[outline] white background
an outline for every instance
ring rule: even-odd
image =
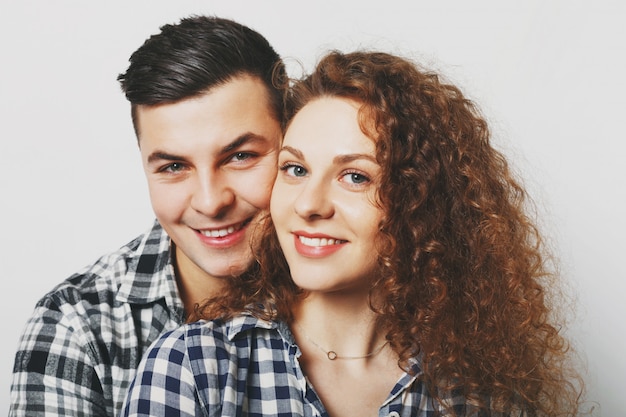
[[[563,1],[393,1],[222,1],[14,1],[0,0],[0,229],[0,272],[2,276],[2,342],[0,349],[0,413],[7,408],[13,356],[21,330],[37,299],[74,271],[132,239],[151,225],[153,218],[128,109],[115,77],[126,69],[128,56],[159,26],[193,13],[210,13],[233,18],[261,32],[290,63],[292,75],[299,60],[307,70],[327,48],[352,49],[359,47],[377,48],[409,56],[442,73],[477,101],[492,124],[495,144],[505,152],[523,176],[539,208],[544,229],[561,260],[563,273],[577,295],[578,312],[569,333],[588,363],[587,382],[591,400],[599,402],[602,416],[617,417],[625,415],[619,402],[626,370],[624,333],[626,316],[625,221],[626,192],[624,166],[624,112],[626,108],[626,23],[626,7],[621,0]]]

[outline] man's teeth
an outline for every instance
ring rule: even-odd
[[[309,238],[302,236],[298,236],[301,243],[307,246],[311,246],[316,247],[340,244],[346,241],[337,239],[317,238]]]
[[[231,227],[221,229],[213,230],[207,230],[201,231],[202,234],[208,237],[223,237],[234,232],[235,228],[233,226],[229,226]]]

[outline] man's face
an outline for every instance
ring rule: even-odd
[[[190,280],[227,277],[243,273],[252,262],[250,241],[262,212],[268,208],[271,189],[277,170],[277,150],[281,137],[280,125],[271,111],[267,90],[260,80],[248,76],[236,78],[204,95],[174,103],[154,106],[140,106],[137,110],[137,123],[140,147],[144,169],[147,177],[152,205],[157,218],[176,245],[176,260],[179,278]]]

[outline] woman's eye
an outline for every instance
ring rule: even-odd
[[[307,174],[307,170],[303,167],[299,165],[288,164],[281,167],[281,171],[285,171],[288,175],[296,177],[303,177]]]
[[[352,172],[344,174],[344,175],[342,180],[353,184],[361,184],[369,182],[370,180],[368,177],[360,173]]]

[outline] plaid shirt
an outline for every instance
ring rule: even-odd
[[[162,332],[178,327],[184,321],[184,310],[178,295],[170,255],[170,239],[156,221],[151,230],[118,250],[101,258],[95,263],[69,278],[46,295],[38,302],[21,338],[15,359],[9,416],[116,416],[121,408],[124,397],[143,355],[149,346]]]
[[[303,374],[298,361],[300,352],[287,326],[283,323],[265,322],[249,316],[240,316],[226,322],[215,321],[192,323],[163,335],[145,356],[125,402],[122,416],[185,416],[245,416],[328,416],[327,411]],[[433,402],[417,377],[420,371],[418,361],[414,361],[415,376],[404,373],[379,409],[379,416],[392,416],[434,417]],[[463,397],[450,397],[450,404],[456,404],[458,412],[463,410]]]

